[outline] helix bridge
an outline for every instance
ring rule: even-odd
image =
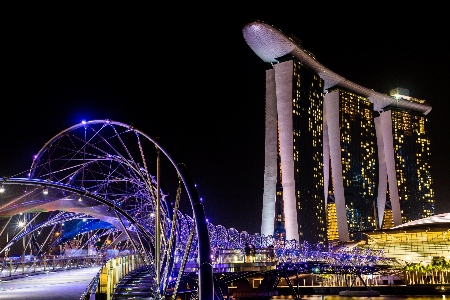
[[[14,175],[0,177],[0,236],[1,242],[0,255],[8,256],[14,248],[19,248],[23,257],[27,252],[34,257],[48,257],[54,253],[87,256],[108,253],[113,250],[119,255],[132,253],[139,256],[148,274],[153,278],[148,287],[156,299],[172,294],[176,295],[180,282],[190,280],[197,299],[223,299],[224,292],[223,287],[237,278],[254,274],[255,269],[241,270],[230,268],[243,258],[242,250],[247,242],[262,252],[273,245],[275,258],[267,272],[276,272],[279,279],[281,273],[288,279],[292,274],[317,272],[324,273],[373,273],[388,269],[393,264],[381,253],[368,250],[344,250],[326,248],[322,245],[311,245],[293,240],[278,242],[274,237],[238,231],[208,222],[205,216],[203,202],[185,165],[168,153],[158,140],[127,124],[110,120],[93,120],[79,123],[57,134],[46,143],[33,158],[30,168]],[[219,249],[221,257],[220,264],[212,255],[212,249]],[[259,260],[269,261],[268,255]]]

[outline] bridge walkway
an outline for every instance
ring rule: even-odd
[[[32,273],[21,275],[17,275],[9,277],[2,277],[0,283],[0,299],[41,300],[47,300],[51,299],[66,300],[80,300],[81,295],[85,292],[86,288],[99,271],[102,266],[89,266],[76,268],[51,270],[46,272]]]

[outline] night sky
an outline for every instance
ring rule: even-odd
[[[248,21],[261,20],[301,39],[304,47],[315,55],[317,60],[333,71],[360,85],[385,94],[395,87],[407,88],[412,97],[426,100],[434,107],[428,115],[430,121],[428,129],[431,138],[432,168],[437,213],[450,212],[449,105],[449,21],[443,10],[428,13],[426,6],[398,10],[392,7],[376,7],[352,10],[344,7],[304,7],[300,3],[274,8],[278,13],[251,14],[237,13],[238,8],[179,7],[177,11],[147,7],[82,7],[18,10],[13,8],[8,12],[3,26],[2,47],[2,94],[0,122],[0,176],[13,176],[24,171],[31,165],[32,157],[50,139],[63,130],[84,120],[110,119],[132,125],[151,136],[159,138],[176,157],[185,163],[202,197],[208,219],[214,224],[252,233],[260,232],[263,189],[264,155],[265,70],[269,67],[253,53],[242,36],[242,28]]]

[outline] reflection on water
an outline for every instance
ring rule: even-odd
[[[450,295],[419,295],[415,296],[407,295],[409,296],[395,295],[382,295],[375,297],[347,297],[336,295],[307,295],[309,296],[302,295],[300,299],[315,300],[357,300],[361,299],[366,300],[439,300],[450,300]],[[281,300],[283,298],[277,298]]]

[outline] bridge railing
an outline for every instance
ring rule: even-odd
[[[240,249],[219,249],[217,252],[212,254],[212,260],[213,264],[239,263],[250,262],[270,262],[275,260],[275,255],[272,249],[256,249],[254,254],[249,256],[249,261],[246,261],[245,256],[245,252]]]
[[[245,253],[243,249],[227,249],[211,250],[211,261],[214,267],[223,264],[255,263],[262,262],[274,262],[278,260],[275,253],[273,249],[267,248],[258,248],[260,249],[255,249],[255,253],[246,260]],[[198,268],[198,262],[194,259],[190,259],[186,264],[186,269],[190,271],[196,271]],[[179,269],[182,260],[182,256],[175,255],[174,259],[175,269]]]
[[[15,257],[17,258],[9,257],[3,258],[0,262],[0,278],[24,275],[29,275],[58,270],[91,266],[103,264],[103,256],[88,256],[72,257],[59,256],[41,257],[27,256],[25,257]]]
[[[102,267],[97,274],[92,280],[79,300],[93,300],[97,299],[102,300],[108,300],[112,299],[115,289],[119,282],[123,278],[129,273],[145,265],[142,259],[139,255],[134,254],[132,255],[115,257],[108,260]]]

